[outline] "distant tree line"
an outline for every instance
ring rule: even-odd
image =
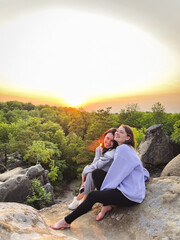
[[[24,103],[16,101],[10,101],[6,102],[0,102],[0,153],[5,165],[7,165],[8,155],[15,152],[21,154],[24,162],[29,166],[36,164],[37,162],[41,163],[44,168],[49,170],[49,177],[53,185],[57,184],[63,179],[70,180],[76,178],[86,164],[91,162],[94,156],[94,151],[100,142],[100,136],[107,130],[112,127],[118,128],[120,124],[127,124],[134,128],[137,147],[145,135],[146,129],[152,125],[157,124],[163,124],[164,133],[180,143],[180,113],[166,113],[163,105],[158,102],[153,105],[151,112],[143,112],[139,111],[138,104],[134,104],[128,105],[125,109],[121,109],[119,113],[111,113],[111,107],[105,109],[101,109],[90,113],[82,109],[41,105],[36,106],[31,103]]]

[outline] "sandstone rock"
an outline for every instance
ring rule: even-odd
[[[37,178],[38,177],[42,175],[43,175],[44,171],[44,168],[39,164],[34,166],[33,166],[28,169],[27,173],[26,173],[29,179]]]
[[[30,194],[31,183],[29,179],[24,175],[19,175],[16,175],[10,178],[4,182],[1,182],[0,187],[0,202],[13,202],[24,203],[24,202],[29,193]]]
[[[96,239],[117,240],[121,239],[130,240],[147,240],[158,239],[156,240],[168,239],[179,240],[180,232],[180,177],[167,177],[165,178],[161,177],[152,179],[147,184],[147,194],[145,200],[141,204],[128,208],[121,208],[115,207],[109,215],[109,216],[104,219],[100,222],[96,222],[95,218],[100,209],[99,204],[96,204],[93,208],[93,210],[77,219],[72,223],[71,230],[68,230],[67,235],[75,237],[79,239],[89,239],[87,240]],[[53,223],[70,213],[67,207],[69,203],[52,205],[51,207],[40,210],[41,215],[48,224],[52,224]]]
[[[23,203],[25,202],[27,197],[31,192],[31,180],[35,178],[41,179],[40,180],[43,187],[45,181],[44,180],[43,175],[44,177],[44,167],[43,169],[41,165],[36,165],[34,166],[33,166],[28,169],[24,169],[20,167],[14,169],[6,172],[2,174],[0,174],[0,202],[14,202]],[[54,204],[54,200],[52,187],[49,182],[48,185],[44,187],[46,188],[44,189],[48,189],[48,192],[51,192],[51,202],[47,205],[49,206],[53,204]],[[47,180],[47,175],[46,177],[46,182]]]
[[[161,176],[180,176],[180,154],[178,155],[174,158],[166,165],[161,174]]]
[[[21,240],[19,239],[28,240],[51,240],[55,239],[60,240],[73,240],[73,238],[71,237],[66,237],[62,232],[58,231],[54,231],[51,229],[49,227],[42,218],[38,212],[38,211],[31,207],[26,205],[15,203],[0,203],[0,239],[3,240]]]
[[[138,150],[139,156],[143,163],[144,167],[145,167],[149,170],[156,168],[160,166],[164,166],[173,158],[179,153],[180,153],[180,144],[176,143],[170,139],[170,138],[165,135],[162,129],[162,124],[158,124],[160,125],[154,125],[147,129],[147,134],[140,144]]]
[[[179,240],[180,232],[180,177],[172,177],[163,177],[151,179],[146,185],[147,189],[147,194],[143,203],[130,207],[125,208],[114,207],[110,214],[100,222],[96,222],[95,218],[100,209],[100,204],[94,205],[93,210],[75,220],[71,225],[71,229],[60,231],[51,230],[48,226],[54,223],[71,212],[67,207],[69,202],[57,204],[39,211],[36,210],[31,207],[22,204],[12,203],[0,203],[0,240],[17,240],[22,239],[26,240],[39,239],[45,240],[46,239],[78,239],[97,240],[101,239],[112,240],[117,240],[121,239],[128,240],[172,240]]]
[[[7,171],[2,174],[0,174],[0,181],[3,182],[7,181],[9,179],[13,176],[20,174],[25,174],[27,170],[20,167],[14,169],[13,170]]]
[[[139,210],[138,208],[134,209],[133,213],[131,212],[133,215],[132,221],[137,221],[135,225],[133,226],[134,230],[141,230],[137,235],[137,237],[139,233],[143,234],[143,230],[147,235],[147,236],[152,238],[159,239],[167,238],[175,240],[178,240],[180,235],[180,177],[173,177],[165,178],[161,177],[159,178],[155,178],[150,180],[150,181],[147,185],[147,195],[145,201],[139,205]]]

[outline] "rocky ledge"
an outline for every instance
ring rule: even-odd
[[[0,240],[15,240],[20,239],[27,240],[34,239],[38,240],[61,239],[82,239],[93,240],[97,239],[110,240],[110,239],[117,240],[121,239],[128,240],[149,240],[153,239],[162,240],[179,240],[180,232],[180,177],[171,176],[169,177],[165,177],[153,178],[146,184],[147,190],[147,194],[144,202],[135,206],[128,208],[122,208],[114,207],[110,214],[106,218],[99,222],[95,222],[95,217],[100,209],[100,205],[96,204],[93,208],[93,210],[77,219],[72,224],[71,229],[56,231],[50,229],[49,225],[55,222],[70,212],[67,207],[68,202],[57,204],[39,211],[23,204],[15,203],[0,203]]]

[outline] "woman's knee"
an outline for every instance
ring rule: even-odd
[[[92,178],[95,179],[100,176],[98,175],[103,173],[101,172],[105,172],[104,171],[100,169],[96,169],[94,170],[93,170],[92,174]]]

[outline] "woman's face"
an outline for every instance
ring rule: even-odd
[[[113,146],[114,140],[113,142],[114,138],[114,137],[112,133],[107,133],[104,139],[104,147],[106,148],[110,148]]]
[[[117,141],[118,145],[120,145],[124,143],[125,141],[130,139],[130,138],[127,134],[124,128],[122,126],[120,127],[116,130],[114,140]]]

